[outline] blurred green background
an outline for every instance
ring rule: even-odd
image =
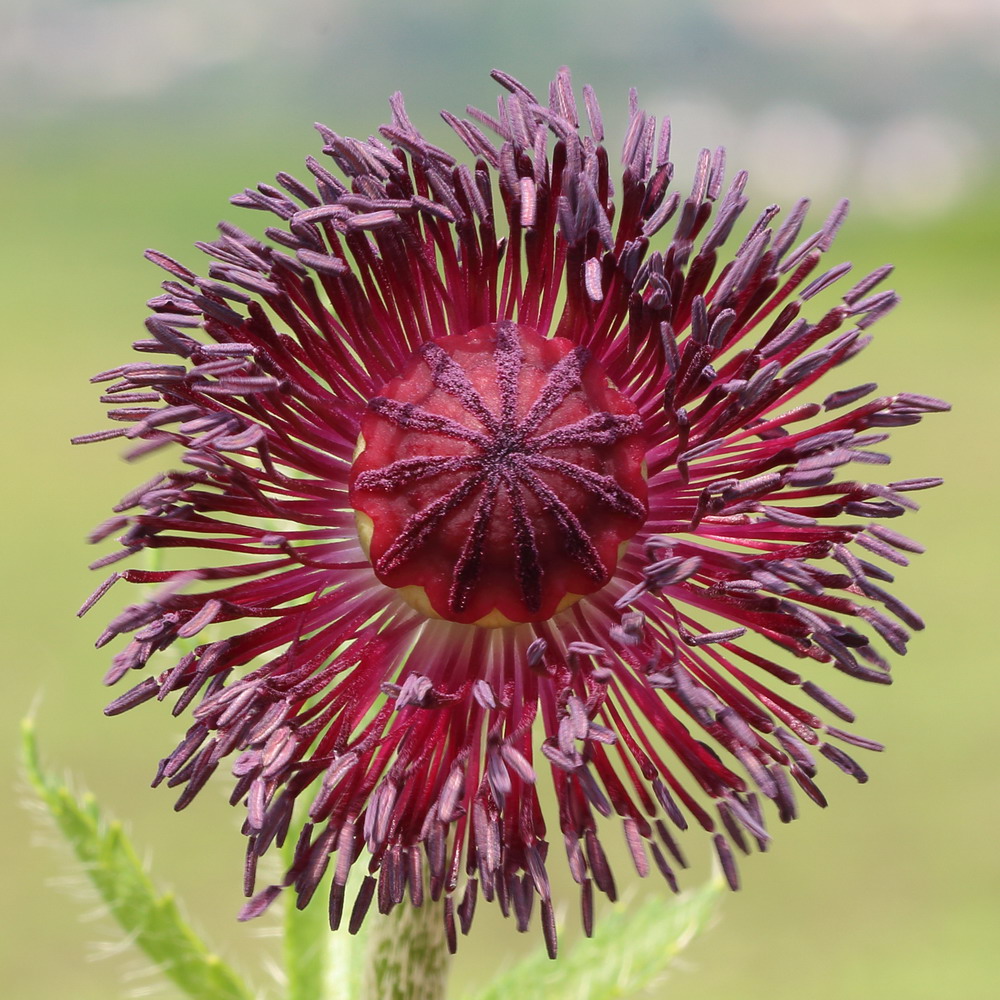
[[[89,374],[125,361],[161,275],[140,256],[151,245],[200,267],[193,241],[210,237],[219,218],[260,225],[226,205],[227,196],[319,152],[310,123],[320,119],[342,133],[369,135],[386,116],[385,97],[401,87],[413,119],[443,141],[436,109],[494,106],[490,67],[502,66],[541,92],[560,63],[597,88],[612,137],[620,136],[628,86],[636,85],[648,111],[673,114],[679,183],[685,185],[699,146],[727,143],[733,168],[749,166],[755,203],[814,195],[818,222],[832,199],[849,194],[856,206],[834,254],[867,269],[894,260],[904,305],[876,328],[876,343],[837,380],[947,396],[956,410],[894,436],[894,477],[945,475],[946,489],[920,495],[925,508],[905,526],[931,549],[900,577],[899,593],[929,619],[889,689],[832,684],[859,713],[858,731],[889,743],[886,755],[865,758],[873,780],[863,788],[828,767],[822,784],[832,804],[777,832],[772,852],[743,864],[744,890],[725,900],[720,924],[687,952],[666,987],[675,998],[738,995],[746,1000],[994,997],[998,980],[996,709],[1000,683],[992,641],[996,627],[996,458],[998,169],[996,115],[1000,5],[994,0],[876,4],[859,0],[674,2],[556,0],[529,14],[508,4],[339,0],[219,0],[14,0],[0,15],[0,117],[2,152],[5,452],[3,615],[5,665],[0,835],[7,850],[0,952],[4,997],[94,1000],[145,992],[156,984],[92,902],[79,897],[81,880],[28,809],[15,762],[16,720],[34,707],[46,759],[69,770],[121,818],[215,943],[261,983],[278,944],[267,926],[237,925],[243,852],[238,812],[226,806],[223,779],[177,816],[169,792],[147,788],[155,764],[183,727],[153,705],[111,721],[100,713],[109,696],[99,683],[109,654],[91,648],[106,608],[81,624],[73,612],[93,586],[83,537],[122,493],[155,470],[125,467],[112,444],[71,450],[69,436],[105,426]],[[455,965],[454,993],[539,941],[501,924],[484,908]],[[706,872],[708,847],[689,836],[686,849],[702,861],[690,884]],[[660,884],[634,884],[621,857],[619,880],[639,893],[662,891]],[[566,891],[568,925],[576,927],[575,897]]]

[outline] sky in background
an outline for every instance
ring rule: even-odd
[[[304,120],[369,122],[383,115],[388,91],[400,87],[423,112],[492,94],[485,72],[494,62],[539,87],[559,63],[567,63],[608,102],[623,101],[628,86],[637,85],[647,110],[674,118],[678,164],[692,160],[700,146],[724,141],[764,195],[807,189],[815,196],[837,197],[846,191],[887,211],[929,215],[943,211],[997,165],[1000,142],[996,121],[1000,48],[1000,0],[722,0],[614,3],[584,0],[543,4],[530,16],[512,16],[508,4],[476,5],[464,0],[291,0],[285,3],[222,0],[7,0],[0,16],[0,122],[10,136],[84,122],[94,131],[108,118],[125,115],[167,129],[176,119],[219,127],[279,128],[290,107],[301,107]]]

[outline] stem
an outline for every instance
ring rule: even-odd
[[[325,995],[325,979],[330,933],[325,907],[314,903],[301,910],[296,908],[296,894],[290,889],[284,893],[287,898],[284,923],[284,958],[287,983],[286,1000],[321,1000]],[[293,838],[286,847],[287,861],[291,864],[291,856],[294,846]]]
[[[386,916],[372,915],[368,921],[369,927],[363,996],[367,1000],[444,1000],[450,957],[447,951],[441,905],[426,901],[421,907],[413,907],[407,902],[397,906]]]

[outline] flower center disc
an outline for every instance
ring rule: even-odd
[[[505,321],[424,344],[370,406],[362,421],[358,452],[351,471],[350,496],[362,540],[378,578],[424,612],[451,621],[491,627],[543,620],[608,583],[618,562],[619,548],[643,525],[647,512],[641,421],[633,404],[613,386],[588,350],[562,338],[545,338],[529,328]]]

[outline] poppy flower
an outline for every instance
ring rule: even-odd
[[[222,222],[205,277],[159,252],[146,255],[168,273],[135,349],[144,358],[96,375],[119,428],[76,439],[127,438],[131,458],[164,448],[176,466],[127,494],[92,539],[118,535],[120,547],[97,567],[149,550],[170,550],[167,568],[116,569],[83,610],[121,579],[143,587],[142,596],[109,623],[98,644],[128,635],[105,681],[146,675],[106,709],[112,715],[157,699],[194,718],[182,742],[161,761],[154,783],[177,788],[184,808],[223,762],[235,777],[231,803],[245,805],[247,918],[258,914],[284,889],[306,906],[329,868],[330,925],[358,929],[368,910],[441,899],[450,947],[469,928],[479,895],[527,928],[537,907],[550,955],[557,951],[549,870],[563,849],[591,932],[594,888],[614,899],[617,886],[603,845],[618,827],[640,877],[657,868],[672,889],[685,862],[678,835],[691,825],[708,832],[732,888],[739,884],[735,855],[767,846],[769,818],[794,819],[799,795],[825,805],[816,774],[830,765],[863,782],[867,774],[849,751],[882,747],[841,727],[855,717],[824,685],[838,674],[888,685],[887,649],[899,655],[922,620],[884,587],[919,545],[883,523],[916,507],[909,494],[939,484],[932,478],[871,483],[844,470],[886,466],[887,433],[948,405],[910,392],[879,396],[870,382],[815,398],[815,383],[863,349],[898,297],[880,288],[889,266],[848,281],[849,264],[821,264],[847,212],[842,202],[812,236],[800,236],[809,203],[767,208],[734,236],[747,203],[745,171],[726,181],[724,150],[701,152],[690,189],[674,190],[669,125],[641,111],[633,92],[616,187],[596,97],[584,87],[582,117],[564,69],[541,100],[503,72],[497,113],[442,114],[472,156],[457,157],[425,139],[395,95],[380,138],[350,139],[319,125],[324,160],[307,158],[308,184],[283,173],[232,201],[272,217],[261,239]],[[295,857],[279,885],[255,887],[257,859],[290,836]],[[347,877],[356,864],[365,872],[349,895]]]

